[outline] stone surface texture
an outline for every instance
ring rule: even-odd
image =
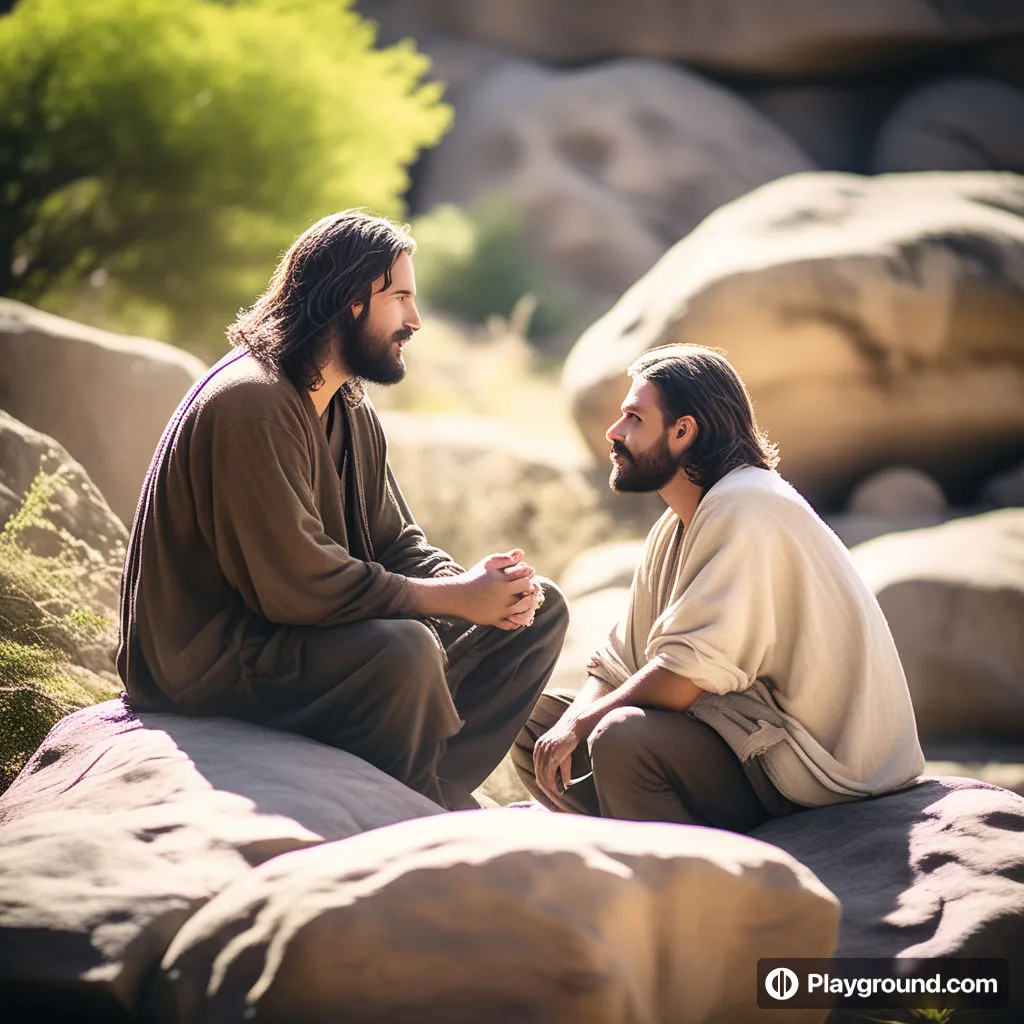
[[[956,777],[927,779],[909,789],[879,798],[797,813],[756,828],[754,835],[786,851],[811,868],[842,902],[843,912],[835,957],[1008,957],[1011,980],[1024,974],[1024,798],[1001,789]],[[1014,1024],[1024,1018],[1024,991],[1016,984],[1011,986],[1011,1006],[1006,1012],[957,1010],[953,1018],[966,1024]],[[862,1013],[835,1013],[829,1024],[862,1024]]]
[[[0,801],[0,985],[43,1020],[46,1013],[93,1012],[114,1017],[137,1012],[146,978],[159,962],[175,933],[197,908],[261,862],[288,851],[346,837],[411,817],[441,813],[441,808],[352,755],[297,736],[224,719],[191,719],[170,715],[132,715],[118,699],[80,711],[59,722]]]
[[[163,961],[152,1002],[163,1010],[161,1021],[195,1024],[245,1018],[259,1022],[308,1021],[396,1022],[428,1019],[455,1023],[544,1021],[549,1024],[650,1022],[742,1024],[764,1019],[756,1004],[754,965],[769,936],[774,955],[829,955],[838,922],[838,909],[830,893],[788,855],[746,837],[708,829],[602,820],[511,809],[463,812],[387,828],[355,839],[283,856],[256,869],[203,908],[181,929]],[[824,1020],[825,1011],[801,1011],[785,1017],[794,1022]]]
[[[1024,730],[1024,509],[1004,509],[948,522],[940,526],[881,537],[851,549],[855,565],[879,601],[895,639],[908,678],[920,732],[924,738],[1019,740]]]

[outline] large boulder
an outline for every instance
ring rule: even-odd
[[[911,94],[891,113],[880,131],[874,154],[873,169],[879,173],[937,170],[948,171],[993,170],[1024,172],[1024,91],[1002,82],[978,77],[964,77],[929,83]]]
[[[0,791],[9,785],[53,725],[72,710],[112,698],[122,690],[115,673],[119,587],[127,532],[83,469],[57,442],[0,411],[0,524],[6,524],[0,538]]]
[[[554,62],[578,63],[625,54],[669,59],[726,71],[765,76],[816,76],[862,74],[906,66],[951,49],[1019,35],[1024,29],[1024,10],[1015,3],[951,3],[934,0],[872,0],[855,4],[823,3],[818,0],[789,0],[768,4],[754,0],[649,0],[627,4],[611,0],[398,0],[360,0],[360,10],[419,39],[422,33],[438,30]]]
[[[777,849],[743,836],[701,828],[590,819],[521,810],[467,811],[386,828],[351,840],[285,855],[253,871],[200,910],[179,932],[163,961],[151,1000],[155,1021],[198,1024],[246,1019],[258,1022],[390,1022],[428,1020],[453,1023],[543,1021],[551,1024],[653,1022],[742,1024],[763,1019],[756,1005],[756,962],[759,956],[830,956],[839,918],[834,898],[804,867]],[[823,1021],[826,1010],[788,1014],[791,1022]]]
[[[206,368],[197,357],[156,341],[118,335],[74,323],[12,300],[0,299],[0,364],[5,368],[0,378],[0,406],[22,422],[57,439],[83,465],[118,517],[127,524],[132,520],[145,474],[158,440],[174,409]]]
[[[1010,960],[1010,979],[1024,978],[1024,846],[1019,839],[1024,828],[1024,798],[1001,789],[959,778],[929,778],[908,789],[882,797],[803,812],[771,821],[755,830],[753,835],[787,852],[812,869],[840,900],[843,913],[835,956],[863,958],[996,957]],[[1024,987],[1011,983],[1010,1007],[1005,1012],[956,1010],[957,1024],[1012,1024],[1024,1019]],[[863,1024],[863,1011],[832,1016],[829,1024]]]
[[[576,71],[555,71],[521,61],[503,61],[462,92],[454,128],[427,159],[417,199],[426,208],[445,201],[466,205],[497,194],[513,202],[524,223],[526,234],[551,273],[576,285],[587,295],[612,298],[653,265],[666,249],[717,207],[774,178],[814,166],[793,141],[738,96],[685,70],[649,61],[625,60]]]
[[[585,451],[571,444],[539,443],[516,432],[514,424],[480,417],[442,416],[386,411],[380,415],[388,440],[388,458],[413,513],[433,544],[440,546],[466,565],[491,552],[516,546],[524,549],[528,561],[541,573],[556,580],[576,553],[605,540],[645,534],[659,510],[643,497],[619,496],[608,491],[608,469],[594,470]]]
[[[71,457],[66,449],[51,437],[27,426],[0,409],[0,525],[20,508],[27,493],[40,472],[53,477],[51,492],[41,512],[52,530],[36,524],[27,528],[19,535],[19,543],[33,553],[47,558],[56,556],[69,548],[73,549],[76,563],[81,567],[82,584],[95,602],[113,613],[118,608],[120,579],[127,540],[126,526],[114,513],[81,464]]]
[[[782,446],[781,471],[815,503],[838,504],[852,485],[873,470],[901,462],[930,472],[955,503],[998,468],[1018,462],[1024,449],[1024,177],[1008,174],[915,174],[866,177],[823,173],[792,176],[765,186],[716,212],[677,245],[574,345],[562,374],[579,424],[596,455],[607,457],[606,427],[614,420],[629,383],[624,371],[633,359],[654,346],[682,340],[723,348],[743,377],[754,400],[759,423]]]
[[[77,1019],[76,1013],[106,1020],[136,1019],[144,983],[180,927],[200,906],[262,862],[287,851],[343,838],[409,818],[440,813],[442,809],[354,756],[301,737],[225,719],[192,719],[169,715],[132,715],[119,700],[72,714],[57,725],[0,801],[0,985],[5,995],[5,1013],[23,1010],[26,1020]]]
[[[957,520],[936,527],[877,538],[851,550],[857,570],[877,596],[897,644],[908,679],[920,733],[927,738],[1020,740],[1024,727],[1024,509],[1005,509]]]

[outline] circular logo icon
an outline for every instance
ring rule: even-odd
[[[788,968],[780,967],[771,971],[765,978],[765,987],[768,994],[776,1000],[786,1000],[794,996],[799,988],[798,976]]]

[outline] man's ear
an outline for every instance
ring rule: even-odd
[[[692,415],[686,415],[677,420],[671,429],[670,438],[680,451],[689,450],[696,442],[699,432],[698,424]]]
[[[350,307],[350,311],[353,319],[358,319],[361,315],[365,305],[361,302],[355,302]]]

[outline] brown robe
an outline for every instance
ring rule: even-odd
[[[186,396],[163,433],[144,483],[129,540],[121,596],[121,640],[116,663],[133,707],[214,714],[261,682],[289,683],[300,675],[302,631],[291,627],[339,625],[374,618],[407,618],[414,614],[407,578],[455,574],[462,570],[445,552],[431,546],[411,515],[387,462],[386,439],[372,404],[357,385],[340,389],[330,409],[345,440],[334,454],[308,392],[265,368],[242,350],[227,354]]]

